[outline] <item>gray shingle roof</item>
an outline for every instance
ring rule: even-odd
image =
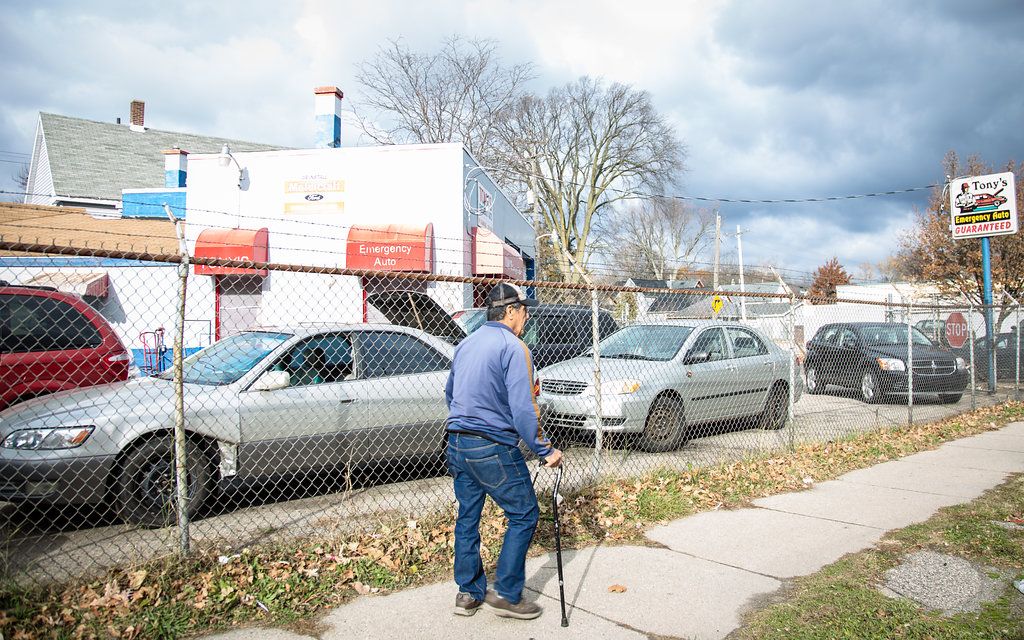
[[[164,158],[162,151],[176,147],[189,153],[218,153],[225,143],[234,151],[258,151],[287,149],[288,147],[247,142],[223,138],[153,129],[134,131],[126,124],[114,124],[45,113],[39,115],[56,194],[85,198],[120,201],[122,189],[157,188],[164,186]]]

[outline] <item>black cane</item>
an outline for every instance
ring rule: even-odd
[[[566,614],[564,588],[563,570],[561,550],[559,521],[558,514],[559,488],[562,477],[563,466],[559,465],[552,495],[553,505],[553,514],[555,534],[558,581],[561,610],[561,627],[568,627],[568,622]]]

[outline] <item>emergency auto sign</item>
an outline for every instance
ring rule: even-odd
[[[954,239],[1015,234],[1018,230],[1014,176],[1012,172],[956,179],[950,182],[950,201],[952,216],[952,233]]]

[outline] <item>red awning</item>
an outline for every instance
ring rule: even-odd
[[[346,260],[346,268],[386,271],[421,272],[433,273],[433,226],[429,223],[424,226],[390,224],[391,225],[364,225],[350,228],[347,239]]]
[[[48,286],[64,292],[73,293],[84,296],[107,297],[109,287],[109,277],[106,272],[94,273],[68,272],[48,272],[36,276],[23,284],[34,286]]]
[[[239,261],[260,262],[268,262],[268,227],[257,230],[239,229],[224,230],[218,229],[206,229],[200,232],[194,248],[194,258],[215,258]],[[268,275],[268,270],[203,265],[197,264],[195,268],[195,275]]]
[[[490,230],[477,226],[473,231],[473,253],[474,275],[481,276],[501,276],[519,280],[525,279],[525,265],[523,259],[518,251],[502,241]]]

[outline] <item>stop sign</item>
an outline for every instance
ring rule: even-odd
[[[944,332],[947,343],[954,348],[962,347],[966,340],[968,335],[968,323],[960,312],[951,312],[946,321]]]

